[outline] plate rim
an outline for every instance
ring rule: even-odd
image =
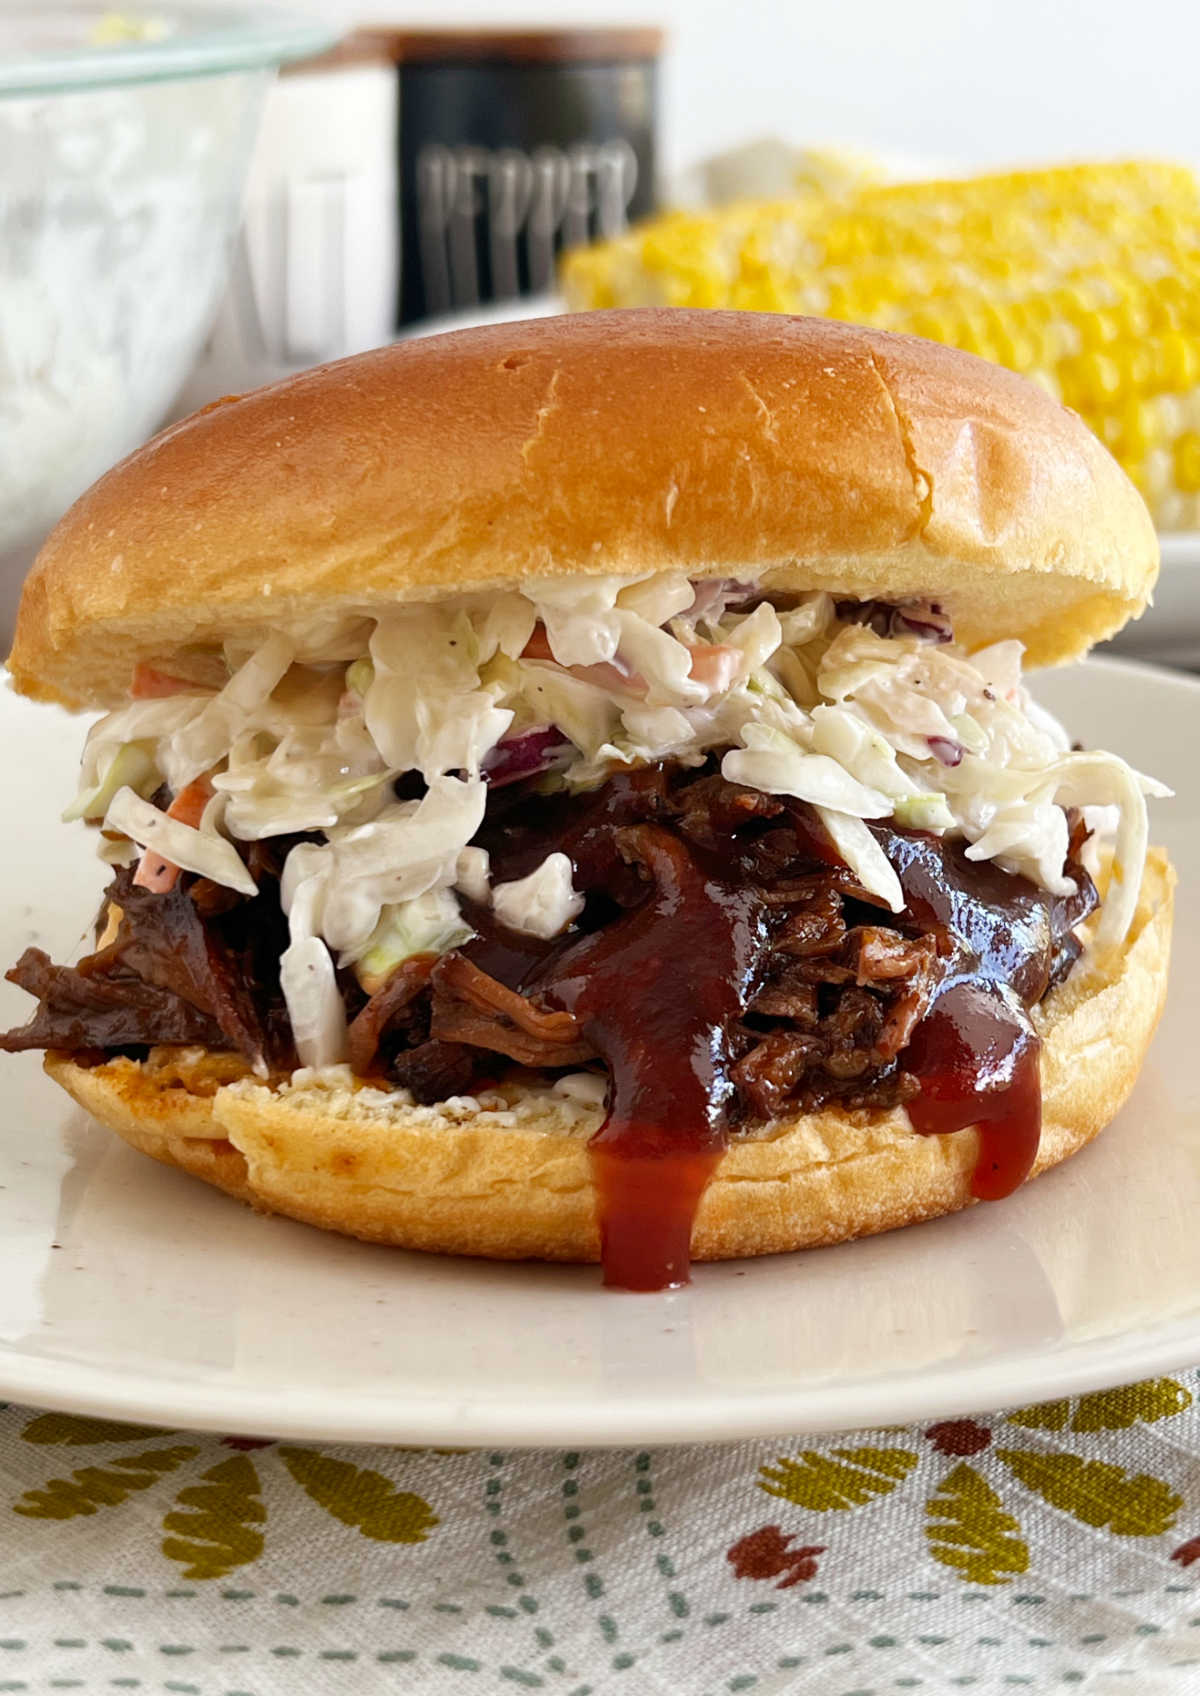
[[[1013,1368],[992,1364],[974,1370],[955,1367],[859,1381],[849,1392],[841,1386],[714,1396],[693,1406],[653,1396],[598,1416],[603,1403],[594,1397],[542,1406],[496,1407],[449,1397],[399,1398],[391,1410],[374,1398],[330,1419],[331,1402],[310,1391],[262,1391],[241,1399],[236,1415],[223,1405],[219,1392],[186,1387],[173,1392],[168,1380],[151,1396],[124,1387],[117,1371],[42,1359],[29,1375],[8,1372],[0,1351],[0,1396],[33,1409],[213,1433],[357,1445],[405,1443],[436,1445],[452,1439],[473,1447],[544,1448],[665,1447],[859,1431],[976,1414],[1000,1414],[1023,1404],[1071,1397],[1193,1368],[1200,1329],[1199,1320],[1142,1335],[1136,1351],[1111,1341],[1101,1355],[1082,1342],[1056,1357],[1039,1379],[1037,1393],[1005,1386]],[[875,1385],[886,1386],[886,1413],[876,1399]],[[961,1387],[942,1393],[943,1380]]]
[[[1200,563],[1200,530],[1190,531],[1159,532],[1161,566],[1174,568],[1194,566]]]
[[[411,1384],[348,1401],[329,1388],[245,1388],[234,1380],[207,1385],[173,1376],[171,1367],[157,1378],[119,1368],[0,1346],[0,1397],[36,1408],[202,1431],[353,1444],[462,1440],[473,1446],[614,1448],[640,1444],[653,1447],[832,1433],[1007,1409],[1031,1399],[1029,1377],[1037,1371],[1036,1401],[1081,1394],[1195,1366],[1200,1350],[1200,1305],[1192,1316],[1094,1341],[1082,1338],[1061,1349],[1029,1347],[1018,1357],[887,1371],[871,1377],[732,1392],[699,1387],[681,1398],[655,1391],[610,1402],[587,1391],[502,1403],[476,1393],[443,1388],[423,1393]],[[1099,655],[1087,659],[1088,669],[1125,678],[1144,676],[1200,701],[1200,678],[1141,660]],[[597,1286],[585,1299],[661,1302],[665,1316],[688,1292],[645,1297],[604,1293]]]

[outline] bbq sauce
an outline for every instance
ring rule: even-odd
[[[1074,825],[1067,864],[1078,890],[1058,898],[928,833],[869,827],[900,880],[906,907],[894,916],[859,887],[811,808],[663,764],[616,776],[592,795],[535,797],[501,791],[477,839],[491,854],[495,882],[523,876],[555,849],[568,853],[587,903],[577,929],[545,941],[506,930],[486,907],[466,909],[477,935],[462,951],[481,972],[577,1020],[581,1039],[573,1050],[603,1058],[610,1075],[608,1116],[591,1143],[607,1284],[654,1290],[686,1282],[693,1216],[724,1150],[738,1095],[732,1067],[755,1031],[753,1006],[776,948],[789,954],[788,907],[814,871],[847,925],[866,924],[937,939],[936,984],[906,1048],[887,1064],[921,1086],[907,1109],[916,1132],[939,1135],[976,1125],[980,1142],[973,1194],[994,1200],[1015,1190],[1034,1164],[1040,1135],[1039,1039],[1029,1011],[1071,968],[1081,949],[1074,931],[1097,903],[1096,890],[1077,862],[1085,827]],[[9,975],[42,1003],[31,1025],[0,1038],[0,1048],[52,1046],[99,1054],[182,1040],[270,1055],[291,1036],[277,981],[286,922],[277,898],[281,845],[255,844],[247,856],[261,893],[250,902],[191,878],[169,896],[144,897],[121,871],[108,892],[126,914],[117,942],[73,969],[58,968],[32,949]],[[419,972],[367,1002],[349,986],[365,1072],[398,1012],[417,1030],[422,1088],[433,1101],[480,1081],[471,1043],[422,1039]],[[854,977],[840,963],[811,1000]]]
[[[1025,1181],[1036,1159],[1041,1131],[1040,1041],[1028,1011],[1047,992],[1055,946],[1054,899],[1025,879],[1003,871],[990,862],[972,862],[931,835],[875,827],[874,832],[898,875],[906,901],[906,918],[926,929],[940,926],[948,954],[947,970],[929,1012],[914,1033],[902,1063],[921,1083],[921,1092],[906,1108],[913,1128],[921,1134],[945,1134],[975,1125],[980,1140],[971,1193],[978,1199],[1001,1200]]]
[[[605,1283],[630,1290],[654,1290],[686,1283],[694,1213],[727,1144],[732,1031],[749,1005],[770,943],[769,905],[731,837],[722,853],[703,853],[676,834],[662,802],[661,767],[607,784],[583,813],[552,820],[558,843],[571,855],[581,889],[612,881],[615,860],[625,862],[627,910],[578,940],[511,948],[511,940],[485,932],[467,951],[508,982],[574,1014],[611,1073],[607,1118],[590,1145],[599,1202]],[[978,1199],[1000,1199],[1019,1186],[1033,1166],[1041,1136],[1040,1040],[1028,1012],[1071,965],[1079,948],[1070,934],[1096,904],[1095,888],[1076,865],[1077,895],[1061,899],[931,834],[870,826],[900,880],[906,909],[885,919],[903,933],[936,933],[944,970],[930,1006],[899,1062],[922,1086],[906,1110],[919,1134],[944,1134],[975,1125],[980,1141],[972,1192]],[[801,860],[845,873],[845,899],[880,916],[877,903],[858,888],[811,807],[783,802]],[[506,820],[488,844],[507,878],[529,869],[544,853],[546,818],[535,829]]]
[[[930,1012],[915,1030],[903,1063],[921,1082],[921,1093],[906,1105],[911,1124],[920,1135],[945,1134],[975,1125],[980,1139],[971,1192],[979,1200],[999,1200],[1012,1193],[1030,1173],[1038,1151],[1041,1130],[1040,1041],[1025,1009],[1009,989],[979,976],[963,976],[944,986]]]
[[[572,1012],[610,1069],[609,1111],[590,1148],[599,1201],[605,1284],[647,1292],[687,1283],[692,1224],[701,1196],[725,1148],[731,1094],[729,1031],[747,1005],[769,937],[760,894],[751,887],[732,887],[706,872],[680,838],[656,826],[644,825],[622,832],[623,848],[653,883],[645,901],[567,951],[541,986],[546,1000]]]
[[[611,1072],[609,1116],[591,1146],[599,1195],[606,1284],[647,1291],[685,1282],[694,1212],[726,1146],[728,1031],[743,1009],[767,931],[751,887],[729,887],[703,875],[677,838],[652,826],[635,833],[656,842],[654,897],[571,951],[568,977],[555,976],[554,993],[580,1018]],[[1040,1041],[1027,1010],[1047,991],[1057,931],[1084,916],[1091,901],[1081,891],[1078,915],[1053,912],[1055,901],[1032,883],[985,862],[973,863],[932,835],[876,827],[875,833],[900,879],[906,903],[899,927],[940,931],[946,974],[901,1060],[922,1086],[907,1110],[915,1131],[940,1135],[975,1125],[980,1139],[972,1192],[978,1199],[1000,1199],[1021,1185],[1036,1160],[1041,1128]],[[797,834],[812,857],[830,863],[838,858],[806,809]]]

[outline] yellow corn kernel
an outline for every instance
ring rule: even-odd
[[[1126,460],[1141,461],[1156,443],[1158,435],[1158,417],[1153,406],[1145,401],[1133,399],[1126,405],[1118,416],[1120,427],[1119,435],[1120,457]]]
[[[1174,444],[1174,477],[1177,490],[1185,494],[1200,494],[1200,433],[1189,430],[1180,435]]]
[[[663,214],[636,231],[563,260],[563,287],[572,308],[652,302],[808,312],[914,333],[983,354],[1024,373],[1077,409],[1125,465],[1165,524],[1200,511],[1200,185],[1189,167],[1149,162],[1119,162],[1000,173],[960,181],[839,184],[836,196],[811,185],[794,200],[740,204],[709,212]]]
[[[1194,336],[1190,337],[1178,331],[1172,331],[1163,336],[1159,345],[1160,357],[1159,385],[1162,389],[1178,392],[1190,390],[1200,384],[1200,346]]]

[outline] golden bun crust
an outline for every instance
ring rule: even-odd
[[[333,1075],[272,1089],[244,1075],[238,1061],[197,1051],[158,1050],[145,1064],[123,1059],[84,1069],[62,1055],[47,1056],[47,1070],[82,1106],[143,1152],[191,1172],[259,1208],[372,1241],[425,1250],[505,1258],[593,1261],[600,1251],[587,1144],[600,1111],[575,1107],[551,1090],[513,1087],[504,1098],[462,1099],[431,1109]],[[889,1113],[827,1111],[776,1122],[735,1137],[700,1205],[692,1244],[696,1260],[734,1258],[834,1243],[946,1214],[969,1205],[977,1133],[919,1137],[900,1108]],[[1174,875],[1162,851],[1150,852],[1136,921],[1124,946],[1105,961],[1085,962],[1036,1013],[1042,1034],[1043,1134],[1035,1175],[1075,1153],[1113,1118],[1132,1088],[1161,1012],[1166,990]]]
[[[850,598],[929,596],[945,601],[968,645],[1019,636],[1036,666],[1074,658],[1145,609],[1158,568],[1157,541],[1145,506],[1114,460],[1078,419],[1035,386],[997,366],[933,343],[827,321],[753,313],[650,310],[585,314],[477,329],[398,344],[212,406],[163,433],[112,470],[75,504],[48,539],[25,587],[9,669],[19,691],[75,707],[112,705],[124,698],[135,662],[159,664],[297,619],[518,584],[531,577],[683,568],[692,575],[751,575],[778,589],[828,589]]]

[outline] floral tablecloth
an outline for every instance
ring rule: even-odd
[[[918,1427],[697,1448],[599,1452],[364,1449],[150,1429],[11,1407],[0,1413],[0,1692],[131,1691],[206,1696],[547,1691],[565,1696],[878,1695],[903,1691],[1081,1691],[1093,1696],[1200,1693],[1200,1372],[1094,1395]]]

